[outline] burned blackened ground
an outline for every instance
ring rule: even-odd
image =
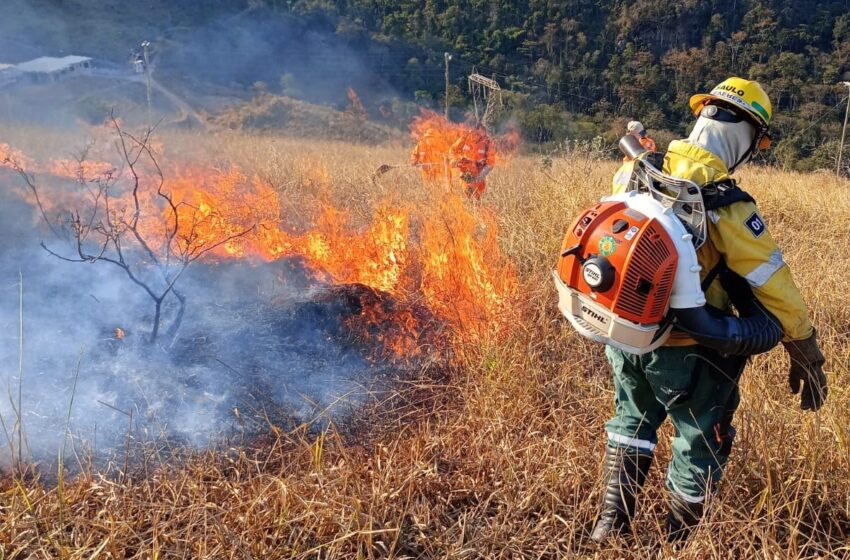
[[[19,382],[25,457],[54,460],[61,449],[83,451],[101,459],[122,454],[129,434],[130,441],[158,441],[203,447],[234,434],[253,435],[306,422],[319,426],[331,419],[342,421],[414,364],[389,357],[382,347],[385,340],[395,340],[398,328],[389,320],[398,310],[427,320],[424,310],[402,308],[388,295],[361,285],[331,285],[297,259],[283,259],[273,263],[195,263],[179,286],[187,297],[186,312],[176,336],[149,343],[152,302],[116,268],[106,263],[77,264],[61,261],[39,248],[30,208],[8,201],[0,229],[9,229],[0,254],[0,362],[2,369],[0,408],[9,438],[4,436],[0,456],[5,464],[17,450],[16,425]],[[19,372],[21,318],[23,325],[23,365]],[[365,313],[376,310],[372,324],[363,324]],[[23,281],[23,313],[20,306],[20,277]],[[166,311],[166,322],[173,317],[174,306]]]

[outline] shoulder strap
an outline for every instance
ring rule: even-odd
[[[708,272],[704,278],[701,283],[701,288],[703,292],[706,292],[711,285],[718,276],[726,269],[726,265],[725,261],[722,256],[719,259],[717,264]]]
[[[710,270],[701,283],[701,289],[705,294],[715,279],[719,279],[721,286],[729,297],[736,310],[740,313],[748,314],[753,311],[755,303],[758,301],[747,281],[728,267],[722,255],[717,264]]]
[[[666,153],[656,152],[652,152],[646,156],[645,156],[651,165],[662,171],[664,160]]]
[[[730,178],[722,181],[705,184],[702,188],[703,197],[706,210],[714,210],[725,207],[737,202],[745,201],[755,203],[754,198],[738,186],[735,180]]]

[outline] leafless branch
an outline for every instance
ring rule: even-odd
[[[3,161],[10,166],[22,179],[32,193],[42,217],[56,238],[62,238],[54,227],[52,222],[47,215],[35,184],[35,180],[33,176],[29,174],[17,160],[12,158],[7,158]]]
[[[254,224],[234,234],[211,240],[199,234],[199,228],[206,218],[192,205],[176,201],[171,193],[167,191],[164,174],[150,143],[154,127],[137,136],[123,130],[113,114],[111,123],[117,137],[116,145],[121,159],[122,172],[113,171],[90,181],[85,175],[84,163],[88,155],[86,149],[77,156],[78,167],[76,179],[86,194],[88,206],[71,209],[67,224],[73,236],[73,256],[64,255],[41,243],[42,248],[49,254],[65,262],[84,263],[105,262],[123,270],[130,281],[141,288],[154,303],[155,311],[150,340],[155,342],[159,332],[164,302],[172,294],[180,305],[168,331],[168,336],[175,336],[183,317],[187,297],[176,289],[177,283],[191,264],[221,246],[248,234],[255,229]],[[163,240],[150,238],[148,233],[141,228],[145,211],[159,213],[162,207],[166,209],[162,228]],[[44,219],[58,237],[58,233],[43,207],[34,178],[18,165],[17,171],[32,192]],[[112,190],[119,187],[119,180],[123,175],[129,183],[126,187],[133,207],[127,209],[113,202]],[[147,210],[146,189],[162,204]],[[145,176],[141,165],[143,157],[150,166],[154,179]],[[147,270],[153,270],[158,279],[151,278]],[[147,263],[138,262],[140,255]]]
[[[238,238],[241,238],[245,236],[257,227],[253,224],[251,227],[230,236],[217,242],[202,248],[192,255],[188,262],[193,262],[209,252],[225,244]]]

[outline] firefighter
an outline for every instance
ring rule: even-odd
[[[486,178],[495,165],[495,152],[491,145],[491,141],[487,134],[484,126],[480,124],[473,129],[463,135],[454,142],[450,150],[450,157],[451,165],[459,170],[462,179],[466,185],[465,191],[468,197],[479,201],[486,187]]]
[[[734,171],[770,145],[769,127],[772,115],[771,101],[758,83],[732,76],[708,93],[693,96],[689,104],[698,121],[688,139],[672,141],[663,159],[663,172],[700,184],[708,215],[708,240],[698,251],[704,293],[711,306],[728,311],[731,304],[758,302],[782,324],[784,346],[790,357],[789,385],[793,394],[801,391],[801,409],[818,411],[827,396],[827,380],[823,370],[825,359],[818,346],[816,334],[808,318],[808,310],[779,249],[768,230],[754,200],[729,177]],[[668,416],[676,429],[666,479],[669,502],[667,522],[669,542],[684,540],[703,515],[704,505],[722,474],[736,433],[731,421],[739,403],[738,381],[748,357],[724,356],[675,331],[666,345],[644,355],[634,355],[608,346],[605,353],[613,369],[616,414],[607,422],[606,487],[601,514],[590,537],[598,542],[629,528],[638,492],[651,465],[659,427]],[[625,163],[614,179],[614,192],[625,191],[633,162]]]
[[[646,150],[650,152],[654,152],[657,151],[656,144],[652,138],[648,136],[645,128],[640,121],[632,120],[627,125],[627,133],[635,137]],[[629,161],[629,157],[624,157],[624,161]]]

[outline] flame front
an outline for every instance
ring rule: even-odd
[[[441,343],[471,339],[486,330],[499,329],[506,309],[517,289],[516,274],[497,246],[495,218],[482,210],[473,211],[468,202],[442,189],[435,189],[429,206],[413,208],[386,200],[376,205],[370,220],[356,224],[349,212],[332,204],[327,197],[288,221],[278,190],[257,175],[249,175],[236,165],[214,170],[195,164],[167,162],[162,165],[162,181],[150,170],[139,180],[139,231],[159,250],[170,244],[175,254],[215,244],[206,257],[213,260],[274,261],[288,257],[300,257],[317,279],[337,285],[362,285],[370,290],[360,297],[361,313],[349,320],[349,326],[365,340],[376,339],[387,352],[396,357],[415,356],[437,341],[424,335],[435,321],[450,328],[451,337],[440,336]],[[40,165],[6,145],[0,143],[0,160],[6,168],[16,162],[38,172],[40,194],[49,213],[71,210],[86,202],[86,184],[111,178],[115,186],[109,188],[114,219],[124,219],[135,212],[132,194],[133,177],[109,163],[57,160]],[[166,226],[173,214],[156,192],[166,193],[181,216],[172,234]],[[318,184],[328,181],[326,170],[318,166],[311,172]],[[22,195],[32,202],[29,191],[21,189]],[[67,188],[72,179],[78,188]]]
[[[451,189],[453,177],[451,162],[451,149],[456,141],[471,130],[469,126],[459,123],[454,123],[431,111],[423,110],[420,115],[413,120],[410,126],[411,136],[416,143],[411,158],[411,163],[420,166],[423,179],[428,183],[440,185],[445,185],[447,189]]]

